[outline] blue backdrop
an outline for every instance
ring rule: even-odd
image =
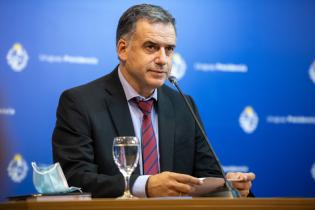
[[[178,77],[183,90],[193,96],[198,106],[208,135],[226,171],[238,170],[255,172],[257,176],[252,189],[257,196],[315,196],[315,26],[315,2],[311,0],[275,1],[270,0],[258,1],[205,1],[147,1],[162,6],[170,11],[177,19],[178,38],[173,73]],[[65,89],[85,83],[110,72],[119,63],[115,51],[115,32],[119,16],[131,5],[142,2],[134,1],[68,0],[69,1],[2,0],[0,4],[0,179],[0,196],[26,194],[35,192],[32,181],[31,161],[48,164],[52,163],[51,136],[56,119],[55,112],[60,94]]]

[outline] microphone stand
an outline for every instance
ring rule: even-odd
[[[232,187],[231,183],[226,179],[224,171],[220,162],[210,143],[208,138],[202,126],[190,104],[187,99],[184,95],[179,86],[177,81],[176,77],[172,76],[169,76],[168,79],[176,88],[180,94],[183,98],[188,108],[194,119],[197,124],[198,127],[201,132],[203,138],[206,142],[209,147],[210,151],[212,152],[215,159],[218,165],[224,180],[225,184],[226,187],[229,192],[231,197],[234,198],[241,197],[239,191]]]

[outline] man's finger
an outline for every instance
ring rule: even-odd
[[[247,182],[248,181],[251,181],[255,179],[256,175],[254,173],[250,172],[251,173],[245,173],[246,177]]]
[[[173,186],[174,190],[182,193],[183,194],[187,194],[191,192],[193,188],[189,184],[185,184],[178,182],[175,181]]]
[[[238,173],[238,178],[242,180],[243,181],[251,181],[255,179],[255,174],[251,172],[247,173]]]
[[[235,181],[237,182],[232,182],[233,187],[235,187],[237,189],[241,190],[246,189],[250,189],[252,184],[250,181],[246,182],[241,182]]]
[[[175,180],[179,182],[188,184],[193,185],[199,185],[203,182],[202,181],[195,177],[184,174],[175,173],[171,173],[171,177],[175,179]]]
[[[226,176],[227,179],[230,180],[237,180],[242,181],[246,179],[246,178],[243,173],[239,172],[228,172]]]
[[[250,172],[250,173],[233,172],[228,172],[230,173],[227,173],[226,177],[228,180],[237,181],[251,181],[255,179],[255,174]]]
[[[168,196],[180,196],[180,192],[179,192],[175,190],[170,190],[168,194]]]

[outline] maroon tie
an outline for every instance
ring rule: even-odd
[[[151,117],[151,111],[153,106],[154,100],[155,99],[151,99],[146,101],[142,101],[132,100],[136,103],[143,114],[143,118],[141,130],[142,138],[142,151],[143,165],[143,169],[144,175],[153,175],[158,173],[158,163],[157,144]]]

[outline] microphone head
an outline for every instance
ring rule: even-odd
[[[168,79],[172,84],[176,84],[177,82],[177,80],[175,76],[169,76]]]

